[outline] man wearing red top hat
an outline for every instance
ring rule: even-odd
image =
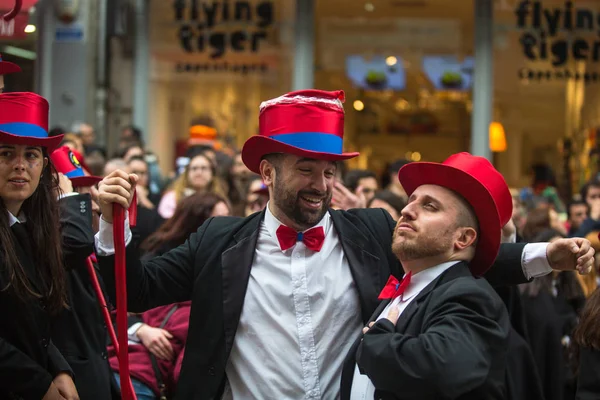
[[[119,392],[110,367],[107,350],[107,331],[100,308],[100,302],[95,293],[92,280],[86,267],[86,260],[91,252],[76,260],[72,260],[67,267],[67,292],[69,308],[62,311],[57,317],[52,330],[52,339],[60,351],[64,354],[74,373],[75,384],[82,399],[110,400],[114,394]],[[51,159],[57,171],[70,180],[75,194],[80,193],[80,203],[72,205],[76,211],[86,212],[86,224],[79,229],[98,232],[99,207],[97,201],[97,191],[94,187],[102,178],[85,174],[82,167],[83,163],[73,150],[66,146],[61,146],[51,154]]]
[[[344,358],[379,304],[378,296],[391,274],[400,279],[404,273],[392,249],[392,237],[396,224],[383,209],[333,210],[329,208],[338,162],[359,155],[343,152],[344,94],[340,91],[301,90],[265,102],[260,105],[259,134],[248,139],[242,150],[243,161],[250,170],[260,175],[269,189],[270,199],[264,210],[245,218],[214,218],[207,221],[184,245],[145,263],[139,261],[135,241],[127,246],[128,305],[131,311],[141,311],[158,306],[192,299],[189,333],[177,394],[182,399],[225,398],[330,399],[339,397]],[[587,268],[592,264],[593,252],[585,239],[572,239],[551,244],[505,244],[488,275],[495,284],[517,284],[551,271],[551,267],[564,269]],[[101,219],[96,244],[101,271],[110,294],[114,296],[115,286],[112,226],[112,207],[114,202],[128,208],[137,179],[135,175],[115,170],[99,184]],[[131,232],[126,221],[126,243],[131,242]]]
[[[392,276],[379,296],[383,301],[374,314],[364,336],[358,340],[356,354],[352,349],[342,380],[342,399],[384,398],[389,399],[502,399],[506,398],[505,369],[510,323],[504,303],[486,280],[475,278],[483,275],[492,265],[500,249],[502,227],[510,220],[512,213],[512,197],[502,175],[495,170],[488,160],[465,153],[450,156],[443,164],[424,162],[410,163],[399,170],[399,179],[409,198],[394,231],[391,249],[404,267],[405,275],[401,282]]]
[[[3,61],[1,54],[0,56],[0,92],[1,94],[4,90],[4,75],[10,74],[12,73],[21,72],[21,68],[16,64],[7,61]]]

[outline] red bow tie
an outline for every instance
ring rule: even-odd
[[[277,237],[282,251],[284,251],[294,246],[297,241],[301,241],[305,244],[307,248],[316,252],[319,252],[322,248],[325,236],[323,227],[317,227],[310,229],[305,232],[298,232],[284,225],[280,225],[276,232]]]
[[[391,274],[386,284],[379,295],[378,300],[388,299],[394,299],[402,295],[406,290],[411,281],[412,271],[409,271],[400,282]]]

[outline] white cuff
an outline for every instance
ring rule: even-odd
[[[522,255],[522,266],[524,274],[528,279],[530,279],[546,275],[552,272],[552,269],[547,259],[547,247],[550,243],[533,243],[525,245]]]
[[[61,192],[58,197],[58,201],[59,200],[66,197],[77,195],[79,195],[79,193],[75,191],[74,192],[64,193]]]
[[[137,332],[139,329],[143,324],[142,322],[138,322],[129,327],[127,331],[128,335],[128,341],[136,343],[140,343],[140,341],[137,335]]]
[[[102,218],[100,218],[99,229],[95,236],[96,251],[98,256],[109,256],[115,253],[114,245],[113,230],[113,224],[107,222]],[[131,230],[129,224],[129,219],[128,212],[125,212],[125,244],[126,246],[130,243],[132,236]]]

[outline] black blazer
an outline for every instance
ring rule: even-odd
[[[264,216],[264,211],[245,218],[221,217],[208,219],[184,244],[160,257],[141,264],[134,244],[127,247],[127,272],[128,304],[130,311],[139,312],[162,305],[192,300],[188,339],[177,392],[177,399],[207,399],[218,398],[222,392],[225,379],[225,368],[232,346],[240,316],[257,243],[259,228]],[[380,209],[357,209],[348,211],[330,211],[333,223],[339,237],[356,285],[361,307],[360,311],[365,324],[379,303],[378,295],[391,273],[401,278],[403,274],[400,264],[391,251],[392,234],[395,223],[388,213]],[[500,270],[494,275],[499,284],[518,284],[526,281],[520,265],[521,255],[524,245],[515,244],[502,247],[500,258],[494,268]],[[109,294],[115,296],[114,256],[98,258],[102,274]]]
[[[72,374],[71,369],[51,339],[51,331],[52,319],[46,311],[43,300],[23,302],[15,297],[10,291],[0,291],[0,313],[4,322],[0,326],[0,398],[41,399],[47,391],[55,376],[64,371]],[[79,226],[86,220],[79,216],[79,196],[65,197],[59,202],[70,204],[69,209],[76,210],[68,216],[63,213],[61,217],[61,232],[63,239],[63,254],[66,260],[76,259],[90,249],[89,244],[85,247],[79,243]],[[15,234],[16,230],[11,230],[14,236],[17,255],[33,286],[40,289],[43,284],[35,271],[35,263],[33,259],[30,240],[26,233],[23,235]],[[0,276],[0,287],[5,287],[8,282],[6,274],[3,270]]]
[[[593,348],[583,347],[580,348],[579,371],[576,398],[578,400],[596,400],[600,398],[600,351]]]
[[[94,252],[94,239],[92,227],[92,218],[91,201],[89,196],[76,195],[68,198],[61,205],[62,218],[69,223],[71,234],[68,240],[81,249],[77,257],[71,257],[66,264],[67,274],[67,285],[69,309],[63,310],[53,323],[52,336],[53,341],[73,370],[75,383],[81,400],[109,400],[117,389],[108,360],[107,347],[107,330],[101,311],[86,265],[86,258]]]
[[[358,339],[344,363],[341,394],[342,400],[349,399],[356,362],[361,371],[370,378],[376,388],[375,399],[427,400],[442,399],[481,400],[504,399],[506,394],[505,381],[505,363],[510,325],[507,311],[502,301],[487,281],[472,276],[466,263],[459,263],[449,268],[420,292],[405,309],[395,325],[386,319],[379,320],[363,337]],[[370,320],[375,321],[391,300],[382,301]]]

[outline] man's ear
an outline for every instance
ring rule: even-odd
[[[471,246],[476,242],[477,238],[477,233],[475,229],[471,227],[464,227],[459,229],[459,234],[458,238],[455,242],[456,249],[461,251]]]
[[[259,169],[262,180],[267,187],[272,186],[276,174],[274,165],[266,159],[260,161]]]

